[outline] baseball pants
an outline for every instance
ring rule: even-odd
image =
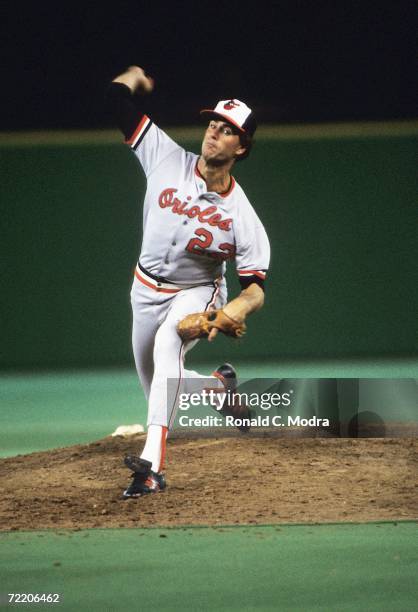
[[[156,425],[171,429],[175,418],[180,393],[188,393],[188,380],[195,393],[197,377],[207,381],[208,376],[184,368],[185,354],[196,344],[197,340],[184,344],[176,330],[177,323],[189,313],[201,312],[211,308],[220,308],[226,303],[227,295],[225,279],[208,285],[202,285],[179,290],[178,286],[163,284],[162,288],[157,286],[155,279],[147,276],[142,269],[137,268],[131,292],[131,300],[133,315],[132,344],[136,367],[141,384],[148,402],[148,411],[147,426]],[[167,378],[177,382],[176,393],[167,393]],[[220,386],[220,381],[213,376],[214,386]]]

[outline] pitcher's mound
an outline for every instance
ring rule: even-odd
[[[418,439],[377,439],[279,439],[273,436],[174,437],[168,441],[166,474],[168,485],[166,491],[134,500],[121,500],[121,494],[130,481],[130,472],[123,465],[123,456],[141,450],[145,440],[144,433],[126,439],[109,437],[93,443],[0,460],[0,481],[2,493],[0,504],[0,523],[3,530],[22,529],[202,525],[257,524],[418,519]]]

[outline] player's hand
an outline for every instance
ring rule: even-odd
[[[231,302],[224,307],[223,310],[228,316],[241,323],[243,323],[245,319],[243,312],[242,305],[237,297],[232,304]],[[211,342],[215,339],[219,331],[220,330],[214,327],[211,330],[208,336],[208,341]]]
[[[125,72],[114,79],[113,82],[120,83],[127,85],[133,93],[140,94],[148,94],[152,92],[154,88],[154,79],[146,74],[142,67],[132,65],[128,67]]]
[[[149,94],[153,91],[155,83],[153,78],[147,75],[143,69],[139,67],[131,67],[137,70],[137,85],[135,91],[135,93]]]

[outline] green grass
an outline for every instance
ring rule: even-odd
[[[417,527],[415,523],[381,524],[293,525],[222,528],[140,529],[10,533],[1,535],[0,565],[2,602],[4,606],[6,593],[60,593],[62,603],[58,610],[213,610],[222,611],[245,610],[274,610],[298,612],[406,612],[415,610],[418,593],[418,558],[416,554]]]
[[[120,425],[141,424],[146,426],[147,406],[134,369],[114,369],[101,371],[49,372],[35,374],[3,374],[0,378],[1,397],[0,402],[0,456],[4,457],[89,442],[109,435]],[[321,378],[415,378],[417,370],[417,361],[395,361],[385,360],[380,362],[344,361],[239,363],[237,367],[240,378]],[[206,376],[213,370],[213,364],[192,364]]]

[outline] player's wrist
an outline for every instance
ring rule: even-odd
[[[229,317],[235,321],[239,323],[243,323],[248,313],[247,310],[248,310],[245,303],[239,303],[235,302],[240,298],[235,298],[237,299],[228,304],[223,308],[223,312]]]

